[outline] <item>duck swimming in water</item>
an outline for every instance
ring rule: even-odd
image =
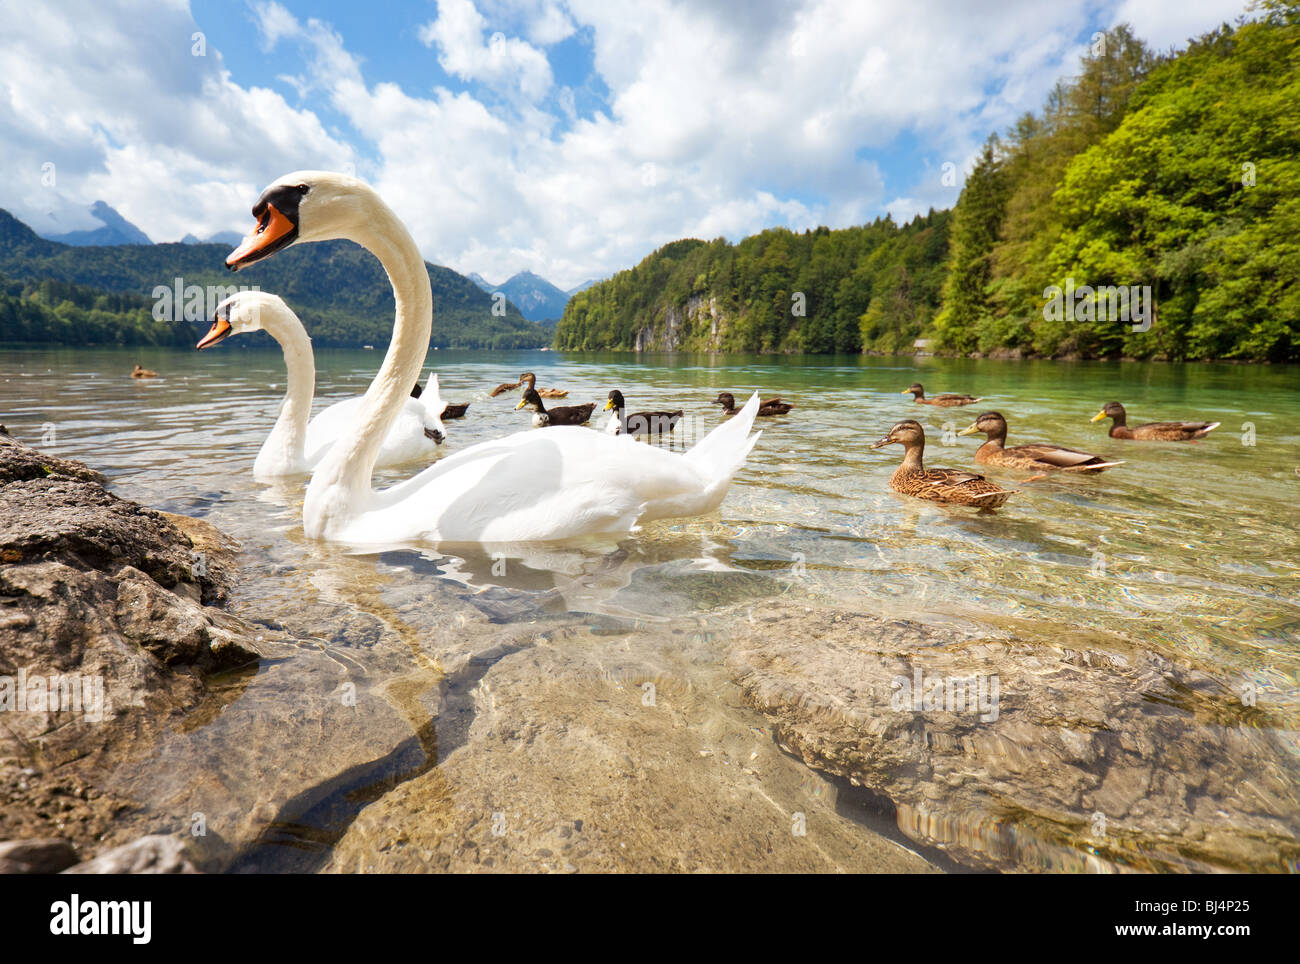
[[[964,436],[983,432],[988,438],[975,452],[975,462],[1036,471],[1098,472],[1123,463],[1109,460],[1087,452],[1046,443],[1032,443],[1006,448],[1007,423],[999,412],[987,412],[979,415],[974,423],[956,434]]]
[[[919,383],[913,383],[909,388],[900,393],[905,395],[909,394],[913,395],[915,403],[941,407],[956,407],[968,405],[984,400],[982,397],[976,397],[965,394],[945,393],[929,398],[925,397],[923,386]]]
[[[925,440],[924,430],[918,422],[908,419],[896,423],[886,435],[869,447],[875,449],[894,444],[902,444],[905,450],[903,462],[890,478],[890,487],[901,494],[932,501],[991,509],[1002,506],[1015,492],[1001,488],[980,475],[951,469],[925,469],[923,463]]]
[[[1123,405],[1117,402],[1108,402],[1098,414],[1092,417],[1091,422],[1097,422],[1109,417],[1114,420],[1109,432],[1110,437],[1120,439],[1174,441],[1187,441],[1203,438],[1220,425],[1220,422],[1192,421],[1147,423],[1131,428],[1126,425],[1126,411]]]

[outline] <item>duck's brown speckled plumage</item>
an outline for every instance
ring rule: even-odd
[[[1147,423],[1130,428],[1126,423],[1126,411],[1123,405],[1117,402],[1109,402],[1091,421],[1096,422],[1108,417],[1114,420],[1109,432],[1110,437],[1120,439],[1169,441],[1189,441],[1203,438],[1222,423],[1203,421],[1161,422]]]
[[[914,383],[908,388],[899,394],[912,394],[916,403],[942,407],[957,407],[973,404],[984,399],[966,394],[946,393],[926,398],[923,387],[920,383]]]
[[[1003,489],[978,474],[948,469],[926,469],[922,463],[925,441],[924,430],[918,422],[909,419],[898,422],[889,433],[871,445],[873,449],[892,444],[902,444],[905,449],[904,460],[890,478],[890,487],[902,494],[932,501],[994,509],[1005,503],[1015,492]]]
[[[1117,461],[1109,461],[1102,457],[1083,451],[1045,443],[1031,443],[1006,448],[1007,423],[999,412],[987,412],[979,415],[974,423],[957,434],[966,435],[983,432],[988,438],[975,452],[975,462],[1035,471],[1098,472],[1122,463]]]

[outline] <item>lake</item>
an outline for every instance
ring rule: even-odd
[[[1049,651],[1089,644],[1137,648],[1197,668],[1230,695],[1244,688],[1269,714],[1263,725],[1280,750],[1270,767],[1284,787],[1299,771],[1300,664],[1300,370],[1285,367],[907,358],[642,355],[599,353],[430,351],[425,370],[438,372],[445,401],[471,403],[466,419],[448,422],[446,452],[528,428],[528,412],[515,411],[516,392],[489,399],[489,389],[532,369],[540,386],[569,389],[563,404],[597,401],[618,387],[632,409],[683,408],[701,433],[718,422],[715,393],[779,395],[797,406],[787,417],[759,420],[764,433],[719,511],[705,518],[658,521],[626,537],[525,550],[510,558],[467,548],[409,547],[362,555],[306,542],[301,528],[301,483],[267,487],[251,479],[251,464],[274,419],[286,379],[279,350],[241,349],[236,340],[210,351],[10,348],[0,353],[0,419],[16,437],[105,472],[117,494],[166,511],[204,517],[242,542],[246,571],[233,606],[352,653],[371,644],[352,635],[358,617],[400,629],[412,652],[371,671],[397,680],[428,655],[441,673],[457,648],[456,623],[438,618],[438,599],[467,601],[491,623],[604,626],[613,647],[621,627],[680,639],[672,670],[716,718],[742,719],[721,694],[729,674],[710,620],[794,605],[812,622],[828,613],[869,613],[972,636],[1013,637]],[[917,418],[927,432],[926,465],[970,469],[981,437],[954,436],[986,409],[1002,412],[1010,426],[1007,445],[1045,440],[1125,461],[1099,476],[1058,475],[1025,483],[1028,473],[994,468],[979,471],[1020,493],[993,515],[906,499],[887,487],[902,449],[868,447],[901,418]],[[1206,440],[1187,444],[1112,440],[1090,418],[1111,399],[1127,406],[1130,422],[1201,418],[1223,423]],[[317,407],[363,392],[383,356],[379,351],[321,350],[317,357]],[[880,833],[897,821],[901,842],[931,855],[950,849],[957,869],[986,869],[973,844],[914,827],[881,800],[884,818],[838,815]],[[1075,831],[1063,831],[1001,866],[1028,867],[1032,852],[1070,868],[1069,851],[1085,855],[1091,846]],[[900,391],[920,380],[930,395],[951,391],[985,396],[978,405],[953,410],[916,405]],[[1268,859],[1246,849],[1239,858],[1192,856],[1233,870],[1294,868],[1293,850]],[[354,818],[360,803],[333,824],[315,853],[323,860]],[[609,670],[584,650],[570,668],[598,678]],[[1047,810],[1022,819],[991,806],[1000,821],[1030,828],[1048,819]],[[435,707],[441,752],[459,742]],[[137,381],[126,377],[136,361],[163,377]],[[272,853],[257,868],[299,866]],[[1268,813],[1294,832],[1299,813]],[[391,470],[376,475],[385,485],[407,474]],[[1080,819],[1091,812],[1086,794],[1077,805]],[[1178,865],[1166,852],[1155,869]]]

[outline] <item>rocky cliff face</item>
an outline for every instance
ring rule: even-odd
[[[675,351],[684,350],[709,352],[720,351],[722,347],[721,329],[726,325],[726,319],[716,296],[693,295],[682,305],[670,305],[657,315],[653,325],[643,327],[637,331],[634,345],[635,351]]]

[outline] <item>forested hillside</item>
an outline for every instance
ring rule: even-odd
[[[1300,4],[1276,0],[1262,4],[1246,22],[1212,31],[1178,53],[1157,54],[1121,25],[1092,45],[1075,78],[1057,84],[1041,113],[1025,116],[1009,131],[990,137],[955,207],[898,227],[885,218],[865,227],[795,233],[775,228],[732,245],[724,241],[678,241],[572,299],[556,332],[556,347],[816,352],[909,350],[918,335],[943,353],[1300,361]],[[1149,288],[1155,305],[1148,330],[1127,320],[1099,319],[1095,304],[1060,318],[1044,308],[1052,285],[1087,291],[1112,284]]]
[[[377,260],[357,245],[344,241],[296,245],[265,261],[232,275],[223,266],[229,247],[215,244],[175,244],[75,247],[42,239],[6,212],[0,210],[0,279],[8,279],[0,291],[0,341],[141,344],[182,344],[190,341],[193,326],[185,323],[183,310],[164,321],[155,320],[155,288],[191,288],[254,286],[283,297],[302,319],[316,345],[329,347],[386,346],[392,328],[394,304],[391,288]],[[432,344],[441,347],[490,348],[537,348],[550,341],[549,331],[527,320],[507,301],[504,316],[493,315],[493,299],[469,280],[444,267],[428,265],[435,305]],[[81,338],[78,333],[89,322],[94,337]],[[201,325],[206,314],[192,319]]]

